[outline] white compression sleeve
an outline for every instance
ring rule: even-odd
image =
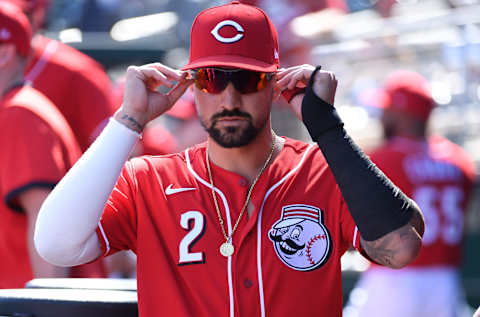
[[[96,241],[96,229],[107,200],[132,149],[140,135],[112,118],[97,139],[61,180],[44,202],[41,208],[37,219],[34,240],[38,253],[47,261],[58,266],[69,266],[76,265],[90,261],[99,255],[99,244],[91,244],[92,240]]]

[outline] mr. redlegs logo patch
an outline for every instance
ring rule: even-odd
[[[274,224],[268,234],[270,239],[273,243],[277,255],[284,264],[293,269],[301,271],[310,271],[316,269],[326,262],[330,254],[331,248],[331,239],[328,231],[323,222],[323,214],[321,209],[313,206],[301,204],[296,204],[282,207],[282,218]]]

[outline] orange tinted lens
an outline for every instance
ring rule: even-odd
[[[230,81],[231,81],[234,86],[240,93],[245,94],[257,92],[265,88],[270,77],[267,73],[258,72],[243,70],[227,70],[211,68],[202,68],[195,71],[195,84],[197,88],[205,92],[216,94],[224,90]]]
[[[204,68],[196,71],[195,76],[195,84],[197,88],[204,92],[216,94],[224,90],[228,84],[228,80],[226,75],[224,72],[216,70],[212,68]]]
[[[249,71],[244,70],[235,72],[231,76],[231,80],[237,90],[243,94],[253,93],[260,91],[266,87],[268,80],[268,74],[259,72]]]

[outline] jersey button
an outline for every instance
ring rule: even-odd
[[[243,178],[238,181],[238,185],[244,187],[247,185],[247,180]]]
[[[253,286],[253,282],[250,280],[251,279],[245,278],[243,282],[244,283],[244,287],[247,288],[247,289],[252,287]]]

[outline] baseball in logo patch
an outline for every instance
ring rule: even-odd
[[[323,223],[323,213],[321,209],[313,206],[301,204],[296,204],[282,207],[282,218],[273,225],[268,234],[269,238],[272,242],[277,255],[284,264],[293,269],[301,271],[310,271],[319,267],[325,263],[331,252],[331,239],[327,229]]]

